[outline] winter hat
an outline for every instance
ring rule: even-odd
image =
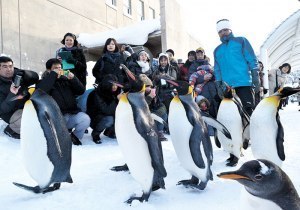
[[[183,60],[182,59],[178,59],[177,62],[179,64],[184,64]]]
[[[148,78],[150,77],[148,77],[144,74],[140,74],[139,77],[140,80],[143,81],[146,86],[153,86],[153,84],[151,80]]]
[[[196,56],[196,52],[193,50],[188,52],[188,56]]]
[[[172,54],[174,57],[175,54],[173,50],[171,49],[169,49],[165,52],[167,53],[168,52]]]
[[[204,49],[202,47],[198,47],[196,50],[196,53],[200,51],[204,53],[205,53]]]
[[[231,24],[229,20],[227,19],[222,19],[218,21],[217,22],[216,26],[217,32],[218,32],[222,30],[223,29],[228,29],[232,30]]]
[[[159,56],[159,62],[163,56],[164,57],[167,59],[167,60],[169,64],[169,59],[168,55],[164,53],[160,53]]]
[[[145,54],[149,60],[149,58],[150,58],[148,53],[144,50],[140,50],[138,53],[138,58],[141,54]]]

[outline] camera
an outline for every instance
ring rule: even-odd
[[[16,88],[20,86],[21,82],[22,76],[18,75],[16,75],[14,79],[14,83],[13,81],[15,88],[16,86]]]
[[[67,78],[70,71],[68,70],[61,70],[60,72],[59,70],[59,74],[62,76],[66,76]]]

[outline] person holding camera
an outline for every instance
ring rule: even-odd
[[[157,90],[157,94],[160,99],[162,103],[164,103],[168,111],[169,105],[171,101],[173,98],[173,94],[172,94],[174,87],[170,84],[165,81],[168,80],[176,80],[177,78],[177,72],[175,68],[170,64],[168,55],[163,53],[162,52],[159,56],[159,60],[158,58],[159,64],[158,69],[153,72],[152,76],[155,87],[156,85]]]
[[[4,130],[4,133],[9,136],[16,139],[20,139],[20,130],[22,113],[24,106],[25,102],[29,99],[30,95],[28,94],[27,87],[36,83],[39,78],[37,73],[32,71],[26,70],[21,70],[14,67],[12,59],[8,57],[4,56],[0,56],[0,117],[8,124]]]
[[[76,96],[80,95],[84,93],[85,89],[83,85],[79,80],[72,72],[68,71],[62,70],[62,66],[60,60],[53,58],[46,61],[46,71],[43,73],[41,81],[38,83],[37,87],[43,90],[51,96],[57,103],[65,119],[67,128],[72,131],[71,134],[71,138],[74,145],[82,145],[80,139],[82,139],[85,131],[90,125],[90,119],[88,115],[80,110],[77,105],[76,100]]]
[[[64,35],[64,36],[61,42],[64,46],[57,51],[57,55],[56,56],[59,60],[63,61],[62,64],[62,68],[65,70],[70,70],[79,80],[83,85],[85,88],[86,86],[86,81],[87,71],[86,60],[82,49],[78,48],[78,42],[75,35],[69,32]],[[62,57],[63,55],[67,56],[63,59]]]

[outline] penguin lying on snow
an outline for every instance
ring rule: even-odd
[[[72,179],[70,175],[72,142],[62,114],[57,104],[52,97],[41,90],[35,90],[30,99],[25,104],[23,111],[21,123],[21,146],[22,156],[27,170],[30,175],[39,185],[35,187],[31,187],[17,183],[13,183],[17,186],[35,193],[44,193],[56,190],[60,188],[60,183],[63,182],[73,183]],[[53,187],[49,185],[54,184]]]
[[[248,115],[244,109],[239,99],[233,93],[231,88],[226,84],[226,90],[224,90],[224,97],[220,104],[217,116],[217,120],[221,122],[231,133],[232,139],[229,139],[220,132],[218,132],[218,138],[224,150],[230,154],[230,156],[227,160],[228,162],[226,165],[231,167],[237,165],[240,156],[242,156],[242,148],[247,149],[250,137],[249,130],[249,122],[250,120]]]
[[[155,189],[165,188],[165,184],[163,178],[166,177],[167,173],[164,167],[162,149],[161,143],[157,134],[157,130],[144,96],[145,86],[143,82],[135,77],[126,66],[121,65],[124,70],[125,70],[129,80],[128,92],[122,95],[117,106],[115,117],[115,129],[118,143],[122,151],[131,174],[140,184],[143,190],[143,195],[140,197],[131,196],[126,202],[130,204],[134,200],[139,200],[140,202],[147,201],[153,188]]]
[[[249,161],[243,164],[239,170],[229,172],[225,172],[218,174],[218,177],[228,179],[232,179],[237,181],[241,184],[245,186],[245,190],[249,193],[246,194],[249,196],[242,205],[246,205],[241,208],[242,209],[249,208],[253,205],[253,209],[273,209],[296,210],[300,210],[300,199],[298,194],[293,184],[289,178],[284,171],[280,169],[277,165],[267,160],[260,159],[256,160]]]
[[[257,106],[252,114],[250,121],[250,137],[252,142],[251,147],[253,155],[256,159],[260,158],[269,160],[280,166],[285,159],[284,148],[283,144],[284,140],[284,132],[282,124],[281,124],[278,112],[278,108],[280,100],[281,99],[296,93],[300,91],[300,88],[285,87],[280,89],[275,93],[268,97],[263,99]]]
[[[173,145],[178,158],[182,165],[193,177],[189,180],[183,180],[178,183],[188,187],[196,188],[201,190],[205,189],[208,181],[214,179],[210,168],[213,160],[213,152],[211,143],[206,126],[202,117],[198,106],[194,100],[192,94],[193,89],[187,82],[181,81],[172,81],[168,80],[166,81],[175,86],[178,95],[174,97],[170,104],[169,113],[169,117],[168,119],[170,132]],[[206,123],[220,130],[230,139],[230,135],[225,127],[215,120],[211,118],[206,118]]]

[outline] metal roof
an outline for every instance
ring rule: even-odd
[[[266,66],[270,69],[274,68],[278,68],[281,64],[285,63],[289,63],[292,67],[292,71],[295,70],[300,70],[300,9],[290,16],[277,27],[268,37],[263,44],[260,49],[260,57],[265,66]]]

